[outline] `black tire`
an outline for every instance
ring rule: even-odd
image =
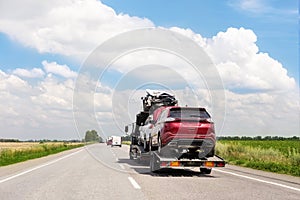
[[[149,140],[149,151],[152,151],[153,147],[152,149],[152,137],[150,137]]]
[[[137,150],[135,149],[131,149],[129,155],[131,160],[133,160],[137,158]]]
[[[141,156],[142,156],[140,151],[136,150],[136,157],[135,161],[140,164],[142,160],[141,161]]]
[[[132,151],[132,146],[130,144],[129,155],[130,160],[133,160]]]
[[[154,151],[158,150],[157,146],[153,146],[152,143],[152,137],[150,137],[149,140],[149,151]]]
[[[211,174],[212,170],[212,168],[200,168],[200,172],[204,174]]]
[[[149,151],[149,143],[147,143],[146,138],[145,136],[144,138],[144,149],[145,151]]]

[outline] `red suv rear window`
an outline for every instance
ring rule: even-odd
[[[170,112],[169,117],[185,119],[188,118],[194,118],[209,119],[210,117],[210,116],[207,111],[203,108],[174,108],[170,110]]]

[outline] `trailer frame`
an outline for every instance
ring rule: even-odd
[[[172,157],[165,157],[161,155],[156,151],[143,152],[143,147],[136,145],[132,145],[129,154],[130,154],[130,158],[136,160],[139,164],[140,162],[149,161],[150,171],[154,173],[158,172],[162,169],[186,169],[198,167],[200,168],[200,172],[206,174],[210,174],[212,170],[212,168],[219,167],[225,167],[226,163],[224,159],[217,155],[210,157],[198,159],[192,159]],[[136,151],[135,152],[134,154],[132,150]]]

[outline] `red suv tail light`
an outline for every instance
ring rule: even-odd
[[[164,124],[164,128],[163,132],[168,132],[177,133],[179,129],[180,125],[179,119],[178,121],[176,120],[173,121],[165,122]]]

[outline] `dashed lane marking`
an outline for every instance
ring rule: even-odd
[[[131,177],[128,177],[129,180],[135,189],[141,189],[141,188],[137,182]]]

